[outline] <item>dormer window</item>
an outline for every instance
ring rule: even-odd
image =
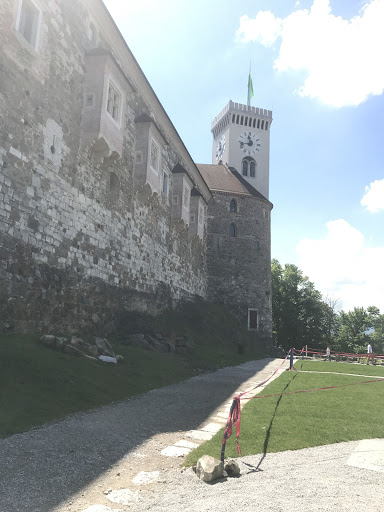
[[[116,122],[119,123],[121,103],[121,95],[113,84],[110,79],[108,89],[107,107],[107,111]]]
[[[40,22],[41,12],[32,0],[20,0],[18,16],[16,25],[16,29],[26,40],[36,51],[38,44],[38,35]]]

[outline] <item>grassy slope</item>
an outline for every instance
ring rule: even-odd
[[[384,381],[335,389],[249,400],[242,412],[240,442],[242,455],[247,455],[297,449],[346,441],[368,438],[383,437],[384,410],[382,406],[384,395]],[[368,378],[344,375],[286,372],[266,387],[262,395],[353,383],[373,379],[377,376],[384,377],[384,368],[343,363],[322,363],[307,361],[295,364],[296,370],[327,371],[368,375]],[[187,465],[195,464],[202,455],[208,454],[220,459],[221,444],[223,435],[223,429],[211,439],[189,454],[186,460]],[[234,433],[226,446],[226,457],[237,457],[237,453]]]
[[[55,351],[42,346],[38,341],[38,336],[24,335],[0,335],[0,437],[5,437],[62,417],[75,412],[88,409],[145,392],[151,389],[180,381],[196,374],[196,369],[212,369],[230,364],[234,365],[262,355],[247,331],[242,331],[234,318],[216,306],[204,305],[191,305],[178,312],[166,313],[156,319],[144,316],[125,318],[118,333],[113,337],[109,337],[115,352],[124,356],[123,362],[116,365],[107,365]],[[124,343],[128,332],[157,332],[172,336],[186,335],[195,348],[191,354],[183,356],[175,354],[150,352]],[[237,348],[238,343],[248,344],[245,355],[239,355]]]

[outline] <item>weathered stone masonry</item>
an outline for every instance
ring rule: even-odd
[[[0,8],[0,330],[31,329],[59,332],[94,330],[99,333],[113,330],[120,312],[125,310],[144,311],[154,314],[183,300],[206,299],[226,303],[245,323],[249,322],[249,308],[257,308],[259,330],[268,338],[271,334],[270,281],[270,202],[253,189],[238,194],[210,185],[206,174],[197,167],[102,2],[97,0],[1,0]],[[235,218],[238,237],[229,237],[229,227]],[[229,202],[235,196],[239,208],[236,213],[230,211]]]
[[[100,46],[110,49],[110,42],[103,40],[102,25],[117,38],[112,22],[97,2],[43,2],[39,50],[35,52],[15,29],[15,10],[20,3],[9,0],[0,4],[1,27],[0,88],[1,126],[0,220],[1,306],[2,324],[24,327],[46,323],[57,328],[72,325],[74,329],[83,328],[89,323],[104,324],[113,321],[118,310],[123,307],[154,312],[183,298],[206,295],[205,260],[204,244],[198,236],[190,236],[188,224],[171,215],[170,193],[164,194],[147,184],[135,185],[134,176],[136,133],[135,119],[143,112],[156,116],[132,79],[122,82],[125,99],[121,155],[115,151],[116,141],[112,140],[110,155],[107,148],[92,147],[93,138],[84,136],[84,98],[87,75],[86,58],[90,42],[87,37],[90,16],[102,16],[98,34]],[[161,166],[170,171],[179,163],[192,174],[198,174],[192,162],[181,153],[170,138],[161,150]],[[165,123],[162,131],[176,131]],[[172,190],[172,173],[169,173],[169,190]],[[211,196],[205,186],[205,197]],[[90,14],[92,7],[100,10]],[[110,59],[115,72],[117,65]],[[160,115],[156,123],[161,126]]]

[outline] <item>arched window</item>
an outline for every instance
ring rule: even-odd
[[[234,199],[233,198],[230,202],[230,212],[232,212],[237,213],[237,201]]]
[[[237,235],[237,229],[235,224],[233,222],[230,226],[230,237],[236,237]]]
[[[245,157],[242,161],[242,175],[244,176],[248,176],[248,172],[249,172],[249,176],[253,178],[256,176],[256,162],[253,158],[248,156],[249,157]]]

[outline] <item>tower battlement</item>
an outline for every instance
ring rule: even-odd
[[[231,113],[236,114],[234,113],[253,114],[259,116],[263,118],[270,119],[272,122],[272,111],[265,109],[260,108],[246,105],[239,103],[234,102],[230,100],[229,102],[215,118],[212,122],[211,127],[212,132],[216,126],[227,114]]]

